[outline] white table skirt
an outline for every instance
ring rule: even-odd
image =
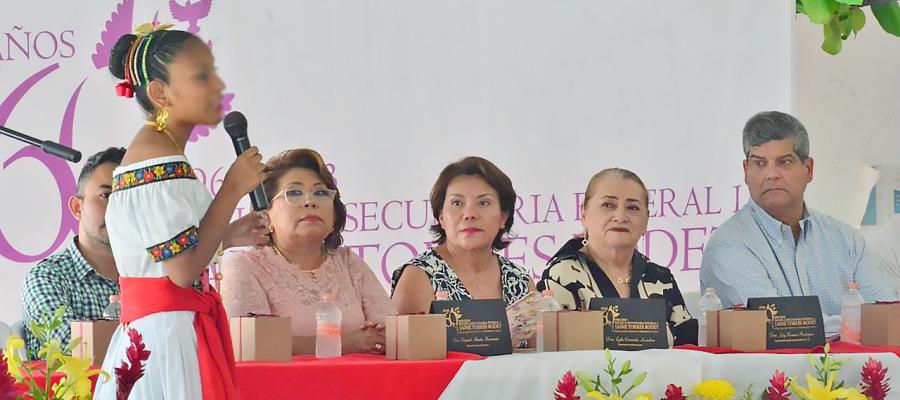
[[[649,391],[657,398],[662,398],[666,387],[670,383],[683,387],[685,394],[690,393],[693,386],[704,379],[724,379],[730,381],[740,393],[752,382],[754,391],[757,395],[768,386],[768,380],[776,369],[786,372],[789,377],[801,378],[800,384],[806,387],[805,375],[815,373],[805,354],[713,354],[688,350],[648,350],[636,352],[613,351],[613,357],[617,359],[617,369],[626,360],[631,360],[633,372],[625,378],[625,388],[641,371],[648,371],[648,376],[644,383],[632,394]],[[607,363],[602,351],[577,351],[510,355],[493,357],[464,363],[442,395],[440,399],[489,400],[514,399],[552,399],[558,381],[566,371],[583,371],[593,375],[601,374]],[[868,354],[834,354],[833,357],[852,359],[843,369],[840,378],[849,386],[859,385],[861,367],[870,356],[880,361],[889,369],[888,376],[900,373],[900,359],[892,353],[872,353]],[[900,387],[889,396],[900,400]],[[900,385],[900,379],[892,379],[891,382]]]

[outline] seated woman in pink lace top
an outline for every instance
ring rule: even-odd
[[[225,254],[222,260],[223,276],[221,291],[225,307],[231,317],[250,313],[279,315],[291,317],[295,353],[311,354],[315,352],[316,307],[323,294],[334,294],[342,312],[342,335],[343,353],[384,353],[384,316],[396,314],[387,294],[368,265],[348,248],[342,246],[341,232],[346,221],[346,211],[332,176],[318,152],[307,149],[288,150],[268,161],[265,169],[270,173],[263,184],[270,203],[269,212],[273,245]]]

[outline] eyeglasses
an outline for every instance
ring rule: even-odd
[[[330,204],[334,199],[338,191],[331,189],[325,189],[319,188],[308,191],[298,188],[288,188],[273,196],[272,202],[280,197],[284,197],[288,204],[295,206],[303,206],[305,201],[317,205],[321,205]]]

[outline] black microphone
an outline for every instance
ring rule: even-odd
[[[236,154],[240,155],[250,147],[247,131],[248,122],[245,116],[240,111],[232,111],[224,117],[224,127],[229,136],[231,137]],[[250,198],[254,211],[266,210],[269,206],[264,188],[261,184],[250,192]]]
[[[80,161],[81,157],[81,153],[78,151],[63,145],[47,140],[41,140],[24,134],[3,126],[0,126],[0,135],[7,136],[37,147],[40,147],[44,152],[71,162],[76,163]]]

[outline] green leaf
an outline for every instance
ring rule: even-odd
[[[824,39],[821,48],[827,53],[834,55],[840,53],[842,46],[842,40],[838,31],[840,27],[835,27],[836,23],[834,20],[830,23],[823,25]]]
[[[605,349],[604,353],[606,361],[611,365],[612,365],[613,361],[611,352],[609,349]]]
[[[76,348],[81,344],[82,338],[83,337],[75,337],[70,340],[65,349],[65,353],[71,355]]]
[[[843,4],[852,5],[861,5],[863,4],[863,0],[834,0],[836,1]]]
[[[630,360],[626,360],[622,367],[622,369],[619,375],[620,376],[626,375],[631,372],[631,362]]]
[[[809,18],[813,22],[817,24],[826,24],[831,18],[838,5],[838,3],[833,0],[801,0],[804,12]]]
[[[575,375],[578,380],[581,387],[587,391],[593,390],[594,386],[592,377],[586,373],[581,371],[575,371]]]
[[[599,379],[599,375],[595,387],[591,390],[595,391],[599,391],[606,396],[609,396],[612,392],[606,388]]]
[[[854,8],[850,10],[849,17],[851,22],[851,26],[854,33],[858,33],[865,25],[866,21],[865,13],[859,8]]]
[[[29,324],[29,328],[31,332],[34,337],[40,338],[44,336],[45,329],[44,329],[43,325],[42,325],[35,321],[32,321],[30,325]]]
[[[900,3],[896,1],[884,4],[872,5],[872,11],[884,31],[896,36],[900,36]]]
[[[61,320],[61,319],[65,313],[65,306],[60,306],[55,312],[53,316],[53,320]]]
[[[841,36],[842,40],[848,38],[853,31],[851,22],[849,17],[839,19],[839,24]]]
[[[641,385],[645,380],[647,376],[647,372],[643,372],[637,376],[632,383],[631,386],[635,388]]]

